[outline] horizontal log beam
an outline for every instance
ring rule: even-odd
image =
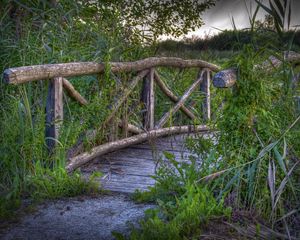
[[[92,149],[88,152],[83,153],[75,157],[69,159],[66,169],[69,172],[71,172],[95,158],[105,154],[111,152],[136,144],[146,141],[146,140],[165,136],[193,132],[205,132],[209,131],[209,127],[203,125],[196,126],[191,125],[187,126],[177,126],[165,128],[154,130],[124,139],[111,142],[98,146]]]
[[[161,79],[156,71],[154,71],[154,78],[157,84],[160,88],[161,90],[172,102],[176,103],[181,99],[175,95],[167,86]],[[180,108],[181,111],[192,120],[196,119],[196,117],[188,108],[183,105]]]
[[[80,94],[74,87],[67,79],[63,78],[63,86],[66,91],[71,98],[77,101],[82,105],[83,105],[83,106],[88,104],[88,102],[85,98],[80,95]]]
[[[44,80],[60,76],[63,77],[70,77],[75,76],[96,74],[104,72],[105,68],[105,63],[87,62],[74,62],[72,63],[48,64],[42,65],[26,66],[6,69],[4,72],[4,76],[3,78],[6,83],[13,84],[19,84],[31,81]],[[110,62],[110,68],[112,72],[126,72],[139,71],[150,68],[157,67],[167,67],[190,68],[208,68],[215,72],[220,70],[219,66],[200,60],[185,60],[180,58],[168,57],[153,57],[133,62]]]

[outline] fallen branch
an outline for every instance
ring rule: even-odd
[[[147,140],[147,139],[151,139],[170,135],[183,133],[196,132],[205,132],[210,131],[208,127],[204,125],[195,126],[191,125],[187,126],[177,126],[165,128],[154,130],[127,138],[120,140],[103,144],[92,149],[88,152],[83,153],[75,157],[69,159],[66,169],[69,172],[71,172],[95,158],[105,154],[111,152],[127,147],[131,145],[143,142]]]

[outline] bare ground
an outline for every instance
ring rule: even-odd
[[[10,240],[23,239],[33,240],[38,239],[48,240],[53,239],[65,240],[70,239],[74,240],[85,239],[114,239],[112,231],[128,234],[130,229],[130,222],[136,225],[140,219],[144,217],[144,211],[149,208],[155,207],[154,205],[146,204],[138,204],[130,200],[129,196],[124,194],[115,194],[111,195],[105,195],[94,198],[89,197],[79,198],[74,198],[47,202],[38,206],[36,211],[21,218],[19,222],[14,224],[10,224],[3,233],[0,239]]]

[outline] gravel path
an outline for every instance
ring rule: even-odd
[[[18,224],[10,226],[0,238],[7,240],[25,239],[32,240],[39,239],[46,240],[51,239],[60,240],[73,239],[71,240],[88,239],[114,239],[111,232],[116,231],[124,234],[128,234],[130,228],[128,222],[137,223],[139,219],[143,218],[145,210],[155,206],[148,204],[137,204],[131,200],[127,195],[118,194],[116,195],[106,195],[95,198],[76,198],[49,202],[38,206],[35,213],[25,216]]]

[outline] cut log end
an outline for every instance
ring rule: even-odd
[[[6,69],[3,73],[3,82],[6,83],[14,84],[13,77],[13,71],[12,73],[11,69]]]
[[[235,68],[231,68],[219,72],[214,75],[213,80],[213,85],[217,88],[227,88],[231,87],[236,83],[237,79],[237,71]]]

